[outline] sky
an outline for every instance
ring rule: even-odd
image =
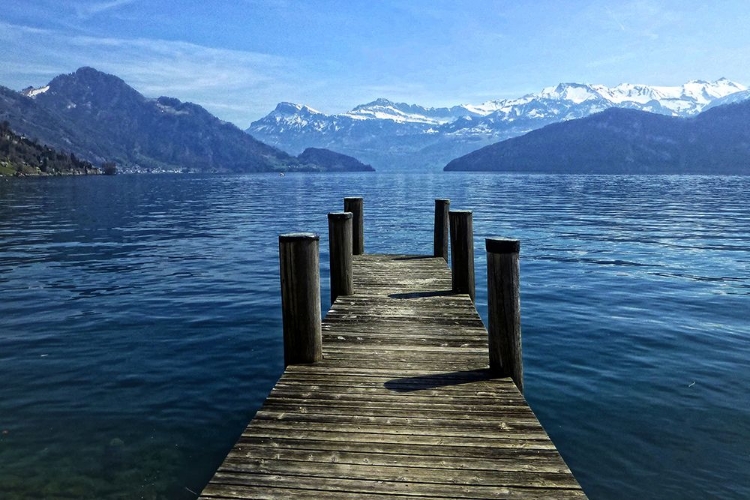
[[[688,0],[619,1],[553,0],[216,0],[212,1],[152,0],[0,0],[0,85],[14,89],[43,86],[53,78],[86,65],[117,76],[147,97],[169,96],[199,104],[218,117],[244,128],[273,110],[278,102],[303,103],[326,113],[340,113],[383,96],[393,101],[437,107],[519,97],[564,82],[616,85],[622,82],[672,86],[696,79],[713,80],[723,77],[750,87],[750,0],[722,0],[715,2]]]

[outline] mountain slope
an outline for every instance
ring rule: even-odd
[[[559,173],[653,174],[750,174],[750,130],[746,127],[750,120],[750,101],[711,109],[693,118],[679,118],[640,111],[613,108],[585,118],[550,125],[522,136],[491,145],[451,161],[443,170],[450,171],[491,171]]]
[[[303,164],[311,164],[323,166],[329,171],[336,172],[352,172],[375,171],[370,165],[366,165],[355,158],[325,149],[313,148],[308,148],[296,158]]]
[[[75,155],[62,153],[14,133],[9,127],[8,122],[0,122],[0,176],[20,175],[82,175],[97,174],[101,172],[88,162],[79,160]]]
[[[8,121],[15,130],[56,148],[74,152],[81,157],[96,163],[111,159],[127,170],[157,170],[233,172],[304,170],[326,170],[323,166],[309,162],[303,163],[286,153],[256,140],[233,125],[220,120],[198,105],[167,97],[152,99],[146,98],[117,77],[100,72],[92,68],[82,68],[71,74],[57,76],[43,89],[28,89],[22,94],[11,95],[7,90],[0,92],[0,118]]]
[[[504,139],[518,136],[552,123],[585,117],[612,107],[635,109],[672,116],[693,116],[716,100],[746,90],[743,86],[723,78],[714,82],[692,81],[678,87],[659,87],[642,85],[622,84],[615,87],[566,83],[515,99],[490,101],[477,105],[463,105],[446,108],[429,108],[381,99],[358,106],[348,112],[336,115],[327,115],[302,105],[282,103],[270,114],[252,124],[246,131],[266,142],[294,154],[308,147],[325,147],[353,155],[382,169],[421,169],[440,168],[451,159]]]

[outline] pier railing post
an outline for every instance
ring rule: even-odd
[[[449,214],[450,200],[446,199],[435,199],[434,241],[434,257],[443,257],[447,262],[448,258],[449,236]]]
[[[319,250],[319,235],[310,233],[292,233],[279,236],[279,245],[284,351],[285,366],[296,364],[313,363],[322,359],[322,337],[320,291]]]
[[[486,239],[488,287],[488,330],[490,369],[492,373],[502,377],[511,377],[520,391],[523,392],[523,376],[521,334],[520,295],[520,269],[519,262],[520,240],[490,238]]]
[[[360,255],[364,253],[364,241],[363,218],[363,197],[346,197],[344,200],[344,211],[353,213],[353,226],[352,230],[353,244],[353,255]]]
[[[349,212],[333,212],[328,214],[329,239],[330,273],[331,303],[333,304],[339,295],[353,295],[352,257],[353,253],[352,224],[353,214]]]
[[[472,212],[467,210],[449,211],[452,275],[452,291],[459,293],[468,293],[473,303],[475,299],[475,282],[473,236]]]

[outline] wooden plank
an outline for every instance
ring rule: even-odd
[[[363,451],[346,443],[336,447],[325,441],[309,441],[254,439],[245,438],[231,451],[227,458],[240,459],[247,456],[255,459],[272,460],[279,459],[328,463],[333,462],[366,465],[395,466],[482,470],[566,472],[566,466],[552,450],[513,450],[506,448],[491,450],[492,454],[466,456],[466,449],[451,448],[452,454],[435,455],[447,447],[417,447],[408,454],[403,453],[403,448],[393,445],[384,444],[376,451],[371,450]]]
[[[377,499],[440,498],[586,498],[582,490],[515,384],[508,378],[493,378],[490,372],[486,330],[468,295],[451,293],[451,275],[441,257],[364,255],[354,257],[354,295],[340,295],[322,322],[323,360],[313,365],[290,365],[286,370],[200,497],[208,499],[284,498]]]
[[[209,492],[216,490],[220,494],[225,494],[227,487],[233,487],[241,495],[249,493],[253,496],[255,488],[268,488],[303,489],[318,492],[310,494],[310,498],[327,498],[328,492],[349,492],[351,498],[359,498],[362,493],[369,493],[408,495],[435,498],[464,499],[497,499],[516,498],[541,499],[558,498],[562,499],[575,498],[585,498],[581,490],[574,488],[555,488],[492,486],[485,486],[478,484],[425,483],[417,481],[385,481],[361,479],[337,478],[284,474],[253,474],[230,471],[224,472],[221,468],[207,488]],[[233,498],[255,498],[252,496],[236,496]],[[285,498],[282,494],[275,498]]]

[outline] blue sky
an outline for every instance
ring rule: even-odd
[[[170,96],[202,105],[216,115],[243,128],[272,110],[279,101],[299,102],[328,113],[338,113],[379,97],[429,106],[442,106],[518,97],[561,82],[616,84],[623,82],[676,86],[693,79],[713,80],[724,77],[750,87],[750,0],[724,0],[717,2],[685,0],[638,1],[404,0],[400,1],[346,0],[218,0],[209,2],[164,0],[4,0],[0,9],[0,84],[14,89],[44,85],[55,76],[87,65],[118,76],[148,97]]]

